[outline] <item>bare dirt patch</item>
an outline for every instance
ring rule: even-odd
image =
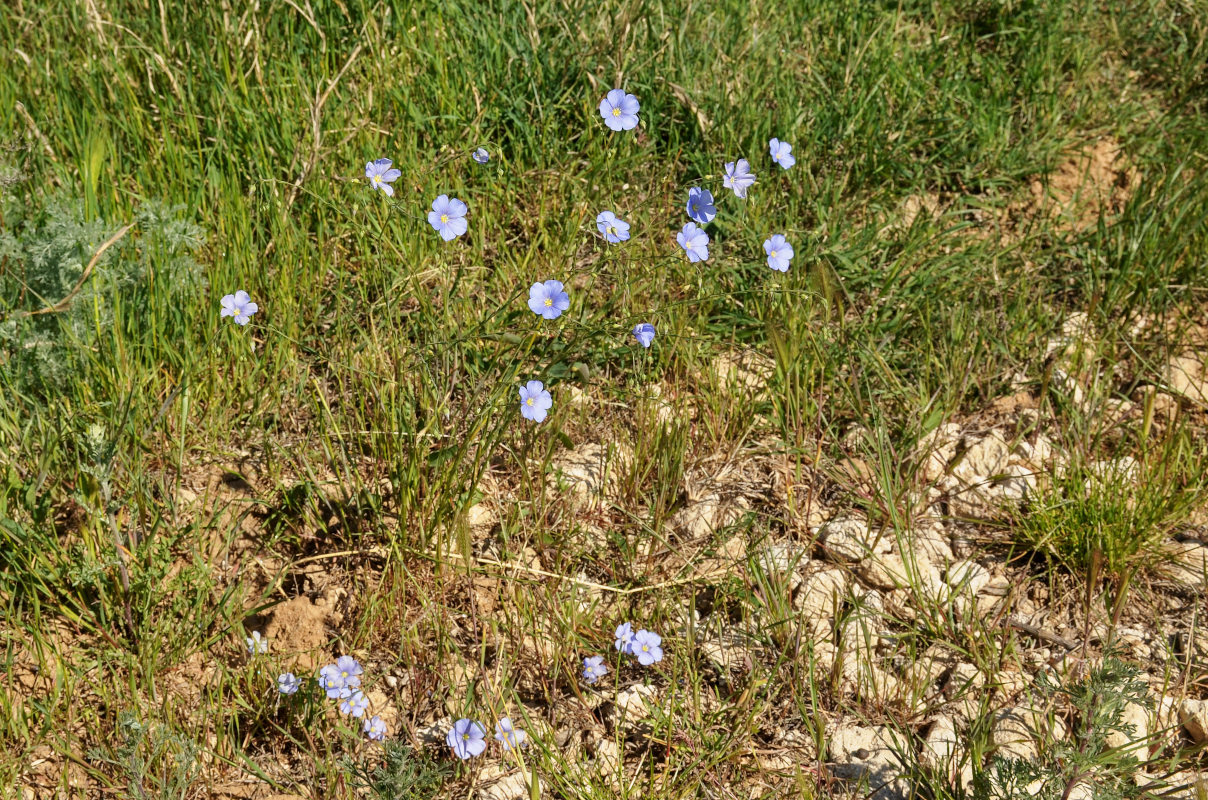
[[[1081,231],[1096,223],[1100,217],[1118,214],[1139,182],[1139,173],[1129,163],[1118,142],[1113,137],[1102,137],[1067,155],[1054,171],[1046,176],[1038,176],[1030,182],[1031,213],[1047,215],[1071,230]]]

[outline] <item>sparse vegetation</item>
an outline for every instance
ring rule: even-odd
[[[1025,797],[1204,797],[1208,570],[1208,172],[1208,10],[1194,2],[1123,4],[1004,2],[778,4],[536,0],[526,3],[309,2],[164,4],[19,0],[0,16],[6,63],[0,82],[0,798],[483,798]],[[676,239],[691,186],[713,191],[707,260],[690,263]],[[348,715],[318,671],[345,654],[364,666]],[[615,87],[641,99],[640,122],[606,127],[596,106]],[[457,760],[445,737],[458,720],[482,722],[486,754]],[[745,157],[757,178],[744,200],[723,187],[724,165]],[[628,621],[662,654],[619,652],[612,632]],[[528,746],[504,752],[492,731],[507,716]],[[516,393],[539,379],[523,414]]]

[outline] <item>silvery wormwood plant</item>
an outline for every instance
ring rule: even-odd
[[[81,202],[57,197],[48,200],[44,208],[19,207],[9,216],[18,222],[0,232],[0,307],[7,310],[0,320],[0,365],[14,385],[34,396],[51,397],[63,390],[78,373],[82,358],[100,332],[112,323],[112,301],[117,292],[129,298],[146,291],[153,273],[158,286],[171,291],[186,291],[200,284],[201,268],[192,256],[204,242],[200,228],[182,217],[182,209],[151,201],[141,204],[134,216],[137,239],[128,236],[106,251],[67,307],[56,313],[27,314],[49,308],[72,294],[96,248],[121,226],[101,219],[86,220]]]
[[[1138,668],[1113,658],[1107,658],[1091,671],[1086,678],[1071,685],[1063,685],[1047,672],[1038,673],[1037,686],[1047,700],[1063,698],[1074,711],[1077,722],[1068,738],[1052,742],[1035,760],[997,758],[974,780],[974,800],[1013,800],[1027,798],[1042,800],[1064,800],[1080,785],[1088,786],[1095,800],[1120,800],[1145,796],[1144,792],[1132,779],[1141,766],[1132,753],[1122,754],[1108,746],[1107,740],[1111,733],[1135,734],[1130,725],[1124,723],[1124,710],[1129,703],[1146,704],[1146,687]]]

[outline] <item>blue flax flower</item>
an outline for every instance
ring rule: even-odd
[[[479,147],[472,155],[473,160],[480,164],[487,164],[489,160],[489,153],[485,148]]]
[[[625,241],[630,238],[629,230],[630,224],[616,217],[612,211],[603,211],[596,217],[597,229],[608,243],[617,243]]]
[[[362,691],[357,691],[341,701],[339,705],[339,711],[343,714],[349,714],[358,718],[362,717],[368,708],[369,701]]]
[[[542,381],[530,381],[519,389],[522,417],[540,423],[546,418],[548,410],[552,407],[552,398],[549,391],[544,389]]]
[[[790,262],[794,255],[793,247],[789,244],[784,236],[777,234],[765,241],[763,245],[767,258],[768,266],[774,270],[788,272]]]
[[[456,755],[463,760],[479,755],[485,750],[485,730],[476,722],[464,718],[457,721],[447,735],[446,739],[447,743]]]
[[[380,717],[376,715],[363,722],[363,730],[370,740],[380,741],[384,739],[387,731],[386,725]]]
[[[565,311],[569,309],[569,295],[564,290],[564,285],[556,280],[548,280],[543,283],[534,283],[530,288],[530,296],[528,302],[530,310],[548,320],[556,319]]]
[[[770,152],[773,160],[784,169],[786,170],[793,166],[796,162],[795,158],[791,153],[792,147],[789,143],[780,141],[776,138],[772,138],[769,143]]]
[[[344,682],[339,676],[339,669],[333,664],[329,664],[321,668],[319,672],[318,683],[320,687],[326,692],[328,699],[338,699],[349,696],[351,690],[346,688]]]
[[[263,637],[259,631],[255,631],[248,637],[246,637],[245,641],[249,654],[253,655],[266,653],[268,649],[268,641]]]
[[[608,667],[603,663],[603,656],[586,657],[583,661],[584,667],[582,675],[587,682],[593,684],[597,682],[599,678],[607,674],[609,671]]]
[[[740,158],[735,162],[726,162],[725,167],[725,176],[722,183],[726,188],[730,188],[739,199],[746,199],[748,187],[756,182],[755,175],[751,172],[749,162],[745,159]]]
[[[372,189],[378,189],[382,191],[388,196],[393,196],[394,190],[390,183],[401,177],[401,171],[392,167],[392,163],[390,159],[383,158],[366,164],[365,175],[369,181]]]
[[[690,219],[702,225],[707,224],[716,217],[716,208],[713,196],[709,190],[698,187],[693,187],[689,191],[687,210]]]
[[[643,629],[635,633],[629,651],[638,658],[640,664],[647,666],[662,660],[663,654],[661,647],[661,637],[657,634]]]
[[[333,664],[326,666],[320,670],[318,682],[320,687],[325,691],[328,699],[342,699],[350,697],[353,690],[359,686],[359,678],[351,678],[347,680],[340,677],[338,668]]]
[[[613,131],[630,130],[637,126],[640,104],[634,95],[625,93],[622,89],[613,89],[600,101],[599,111],[607,126]]]
[[[615,638],[614,647],[622,653],[629,653],[633,637],[632,625],[628,622],[619,625],[614,634]]]
[[[340,677],[347,682],[351,677],[356,679],[356,685],[360,685],[359,676],[364,672],[361,666],[353,657],[346,655],[342,655],[336,660],[335,665],[338,669],[340,673]]]
[[[632,332],[639,343],[645,348],[649,348],[654,340],[656,333],[655,327],[650,323],[642,323],[635,326]]]
[[[221,317],[233,317],[233,321],[241,326],[248,324],[250,317],[258,311],[258,305],[250,300],[250,296],[244,291],[240,290],[232,295],[227,295],[221,298]]]
[[[292,673],[288,672],[280,675],[277,680],[278,691],[282,694],[292,694],[297,692],[300,687],[300,680]]]
[[[689,262],[699,262],[708,260],[708,246],[710,239],[707,233],[694,223],[690,222],[685,224],[681,231],[677,235],[677,241],[686,253]]]
[[[440,235],[444,241],[449,241],[466,233],[468,226],[465,216],[468,209],[464,202],[456,198],[450,199],[447,195],[441,194],[432,204],[432,210],[428,216],[429,223]]]
[[[527,735],[525,731],[515,729],[511,720],[507,717],[502,717],[496,725],[495,739],[501,742],[503,751],[507,751],[524,746]]]
[[[362,670],[361,666],[350,656],[345,655],[338,658],[335,663],[327,665],[320,669],[319,686],[324,689],[329,699],[342,699],[349,698],[355,689],[360,688]]]

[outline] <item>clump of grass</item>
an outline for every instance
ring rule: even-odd
[[[1169,558],[1163,547],[1172,533],[1204,495],[1205,483],[1193,440],[1184,433],[1172,435],[1158,453],[1094,462],[1084,457],[1076,458],[1052,477],[1051,484],[1040,494],[1027,514],[1020,517],[1014,533],[1017,541],[1077,575],[1097,572],[1116,580],[1125,580],[1139,570],[1151,569]]]

